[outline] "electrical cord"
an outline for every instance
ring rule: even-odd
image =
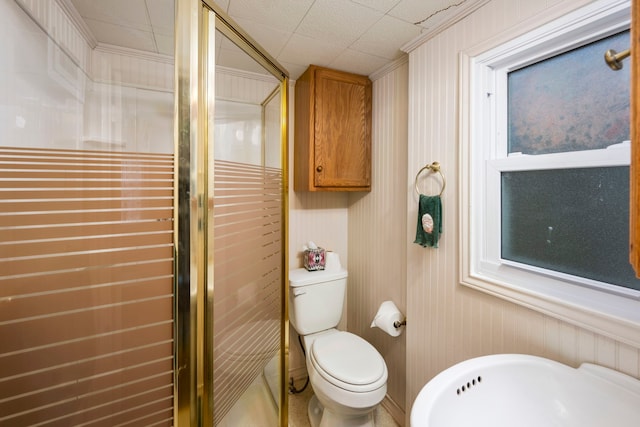
[[[309,378],[308,375],[303,386],[300,390],[296,389],[293,377],[290,377],[289,384],[289,394],[298,394],[304,391],[308,385],[309,383]],[[306,361],[306,354],[300,335],[298,335],[298,338],[299,344]]]

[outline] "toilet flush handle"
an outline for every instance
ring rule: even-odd
[[[301,289],[294,289],[293,292],[294,297],[297,297],[306,294],[306,291],[304,291]]]

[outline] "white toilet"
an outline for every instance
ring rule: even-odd
[[[315,396],[309,403],[309,417],[312,427],[357,427],[374,426],[373,413],[376,407],[383,399],[386,393],[388,372],[383,358],[373,346],[363,339],[353,334],[336,329],[342,315],[346,287],[347,271],[341,268],[336,271],[296,269],[289,272],[289,314],[291,324],[303,340],[309,377]]]

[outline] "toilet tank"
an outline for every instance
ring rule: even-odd
[[[291,324],[299,335],[307,335],[336,327],[340,321],[342,314],[346,288],[347,271],[343,269],[332,271],[325,270],[311,271],[302,268],[289,271],[289,316]]]

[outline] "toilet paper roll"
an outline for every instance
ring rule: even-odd
[[[339,271],[341,268],[341,264],[339,256],[336,252],[328,251],[326,253],[326,259],[325,270],[333,272],[334,271]]]
[[[404,326],[397,328],[394,325],[395,322],[401,323],[404,319],[403,315],[392,301],[384,301],[380,306],[372,322],[371,327],[377,327],[379,328],[391,336],[396,337],[402,333]]]

